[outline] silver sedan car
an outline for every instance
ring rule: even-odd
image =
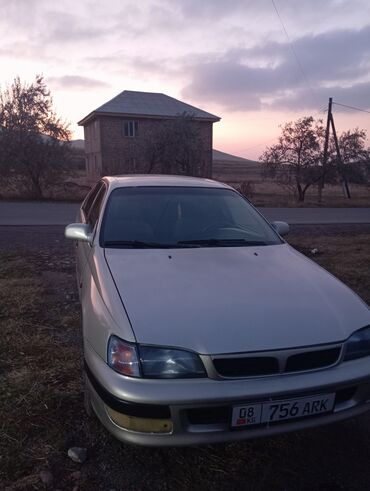
[[[288,245],[282,238],[289,228],[284,222],[268,223],[250,203],[231,187],[210,180],[177,176],[142,176],[104,177],[87,196],[79,212],[78,222],[67,226],[65,236],[76,241],[78,286],[81,299],[86,380],[86,407],[94,411],[104,426],[121,441],[145,445],[188,445],[240,440],[317,426],[355,416],[370,408],[370,309],[358,296],[333,276]]]

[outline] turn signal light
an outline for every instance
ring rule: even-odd
[[[122,428],[133,431],[147,433],[172,433],[173,429],[173,424],[171,419],[165,419],[143,418],[126,415],[118,412],[109,407],[106,406],[107,413],[113,422]]]

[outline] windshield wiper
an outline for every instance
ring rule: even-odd
[[[208,239],[197,239],[191,240],[179,241],[178,244],[192,245],[205,246],[225,246],[223,247],[232,246],[262,246],[268,244],[264,241],[252,241],[244,239],[219,239],[212,238]]]
[[[113,248],[144,248],[167,249],[176,248],[193,247],[199,247],[199,245],[193,244],[184,244],[180,245],[179,243],[166,243],[150,242],[135,240],[119,240],[115,241],[104,241],[104,247]]]

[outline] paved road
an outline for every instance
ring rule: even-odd
[[[370,208],[260,208],[261,213],[270,221],[279,220],[285,221],[291,224],[370,224]]]
[[[75,203],[53,202],[32,202],[10,201],[0,201],[0,225],[65,225],[74,221],[80,204]]]
[[[0,225],[65,225],[74,221],[79,204],[74,203],[34,202],[0,201]],[[266,217],[269,221],[278,220],[286,221],[291,224],[370,224],[370,208],[261,208],[260,210]]]

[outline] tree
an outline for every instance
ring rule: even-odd
[[[315,121],[313,117],[310,116],[299,119],[294,122],[288,122],[282,128],[282,132],[277,144],[267,148],[260,158],[264,167],[264,175],[275,178],[279,183],[292,189],[297,196],[299,201],[303,202],[305,198],[305,194],[308,188],[320,180],[323,172],[322,161],[322,150],[325,131],[321,120]]]
[[[178,173],[188,175],[192,175],[196,176],[201,174],[204,161],[204,148],[202,139],[200,133],[199,123],[195,122],[190,114],[184,114],[168,122],[162,135],[163,143],[167,143],[163,145],[162,166],[162,172]]]
[[[172,119],[164,119],[153,124],[139,126],[138,137],[131,139],[126,143],[124,152],[117,150],[111,158],[106,168],[107,172],[111,174],[144,172],[148,174],[157,173],[166,174],[205,175],[206,153],[201,128],[202,123],[197,121],[189,114],[184,113]]]
[[[143,145],[143,154],[144,159],[147,163],[147,173],[159,172],[171,174],[175,173],[189,175],[201,175],[204,162],[204,146],[200,134],[200,129],[197,122],[188,114],[183,114],[171,120],[167,120],[162,122],[157,131],[146,136]]]
[[[29,84],[21,82],[19,77],[15,78],[11,86],[0,92],[0,179],[7,184],[11,181],[23,185],[35,198],[43,198],[46,187],[58,179],[69,155],[69,145],[70,133],[67,125],[54,112],[52,98],[42,76],[38,75],[33,83]]]
[[[339,138],[339,146],[343,164],[342,172],[344,173],[348,182],[352,182],[358,184],[362,184],[367,181],[368,175],[368,171],[370,160],[370,149],[366,147],[366,131],[363,129],[356,128],[353,130],[347,130],[342,133]],[[333,149],[331,153],[335,158]]]
[[[366,131],[358,128],[352,130],[344,131],[339,138],[339,146],[342,164],[340,164],[332,136],[329,142],[328,155],[327,161],[324,168],[323,162],[325,131],[321,120],[315,120],[312,116],[308,116],[286,124],[282,128],[282,132],[277,144],[268,147],[260,158],[263,164],[263,174],[274,179],[283,186],[287,187],[293,191],[299,201],[304,202],[306,192],[309,187],[320,182],[332,183],[341,181],[344,174],[347,181],[355,183],[363,183],[369,178],[370,170],[370,149],[366,147]]]

